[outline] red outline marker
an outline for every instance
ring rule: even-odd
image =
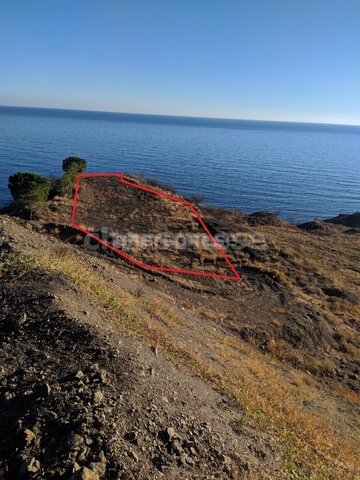
[[[71,225],[78,230],[92,238],[101,244],[105,246],[125,259],[133,263],[140,268],[153,271],[160,271],[184,274],[188,274],[237,281],[242,279],[220,245],[210,232],[201,216],[192,203],[181,198],[175,197],[141,185],[126,180],[123,173],[97,173],[95,174],[78,174],[76,180],[71,222]],[[120,182],[125,185],[151,193],[182,204],[189,208],[224,259],[231,270],[234,274],[234,276],[206,272],[149,265],[144,264],[127,254],[117,249],[110,244],[83,228],[76,223],[76,214],[79,191],[81,178],[86,178],[89,177],[118,177]]]

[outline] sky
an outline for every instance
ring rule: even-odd
[[[194,116],[354,124],[360,124],[360,0],[0,0],[0,105],[10,105]]]

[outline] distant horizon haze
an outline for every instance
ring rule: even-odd
[[[39,110],[58,110],[78,112],[119,114],[128,115],[142,115],[152,117],[156,116],[163,117],[168,117],[211,120],[227,120],[257,122],[282,123],[325,125],[357,127],[360,127],[360,123],[330,122],[320,121],[307,121],[292,119],[261,118],[237,117],[206,116],[204,115],[194,115],[186,114],[182,115],[170,113],[154,113],[134,111],[104,110],[102,109],[96,110],[89,108],[73,108],[65,106],[62,107],[29,105],[0,104],[0,107],[25,109],[24,108]]]

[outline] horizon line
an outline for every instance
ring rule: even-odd
[[[74,112],[100,113],[117,114],[130,115],[166,117],[185,119],[186,118],[209,120],[241,121],[256,122],[283,123],[287,123],[311,125],[337,126],[360,127],[360,123],[355,124],[318,121],[290,120],[262,119],[231,117],[192,115],[180,115],[174,114],[154,113],[132,112],[115,111],[105,110],[94,110],[86,108],[53,107],[14,105],[7,105],[1,104],[0,107],[11,108],[36,109],[43,110],[76,111]]]

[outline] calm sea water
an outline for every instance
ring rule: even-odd
[[[219,206],[237,208],[245,212],[264,210],[275,212],[285,219],[296,221],[327,217],[360,210],[360,127],[291,123],[208,119],[43,109],[0,107],[0,206],[10,201],[7,185],[8,176],[17,171],[33,171],[48,175],[60,175],[62,159],[73,154],[88,159],[89,172],[120,172],[142,173],[173,185],[184,195],[202,194],[207,202]]]

